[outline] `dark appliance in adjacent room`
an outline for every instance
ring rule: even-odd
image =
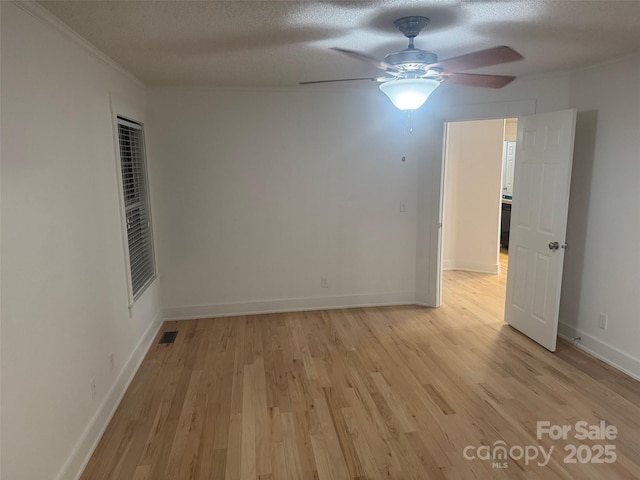
[[[500,244],[502,248],[508,249],[509,243],[509,233],[510,227],[511,209],[512,205],[509,201],[508,203],[503,201],[502,204],[501,227]]]

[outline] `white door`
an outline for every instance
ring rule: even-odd
[[[560,294],[564,255],[565,238],[576,119],[576,109],[522,117],[518,121],[515,175],[509,244],[509,258],[505,313],[505,321],[552,352],[556,347]]]

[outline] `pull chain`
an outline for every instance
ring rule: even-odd
[[[406,115],[408,127],[409,127],[409,134],[412,135],[413,133],[413,124],[412,120],[411,113],[410,111],[407,111]]]

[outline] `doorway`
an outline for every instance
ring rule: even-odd
[[[559,111],[518,116],[517,137],[517,166],[514,170],[513,188],[516,194],[510,226],[509,241],[510,258],[503,318],[510,325],[551,351],[555,351],[556,347],[563,264],[566,244],[566,231],[577,109]],[[440,178],[440,200],[438,207],[437,223],[434,227],[436,258],[432,269],[434,281],[434,307],[442,305],[443,223],[446,208],[445,187],[447,151],[443,148],[443,166]],[[446,134],[452,124],[445,123]],[[469,238],[474,238],[477,234],[472,231]],[[477,157],[475,150],[469,157]],[[478,178],[473,184],[482,184]],[[443,147],[448,143],[443,137]],[[482,172],[478,177],[487,176]]]
[[[446,124],[443,187],[443,221],[441,259],[441,277],[443,302],[456,291],[452,286],[456,285],[457,289],[473,284],[474,278],[479,281],[478,285],[489,285],[496,304],[495,308],[502,309],[500,317],[503,317],[508,259],[508,247],[511,204],[513,196],[513,180],[517,118],[503,118],[488,120],[450,122]],[[496,276],[487,283],[487,275]]]

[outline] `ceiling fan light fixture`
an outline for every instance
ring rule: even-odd
[[[421,107],[440,84],[437,80],[425,78],[397,78],[381,84],[379,88],[391,101],[399,110],[415,110]]]

